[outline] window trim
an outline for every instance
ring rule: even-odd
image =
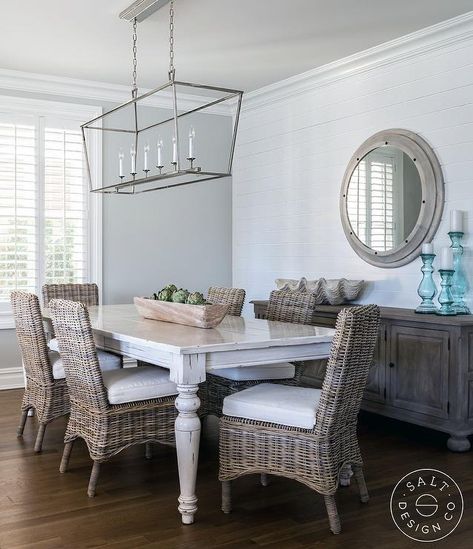
[[[81,124],[101,114],[104,110],[99,106],[87,105],[74,103],[0,95],[1,99],[0,108],[0,113],[23,115],[31,115],[67,119]],[[99,290],[99,297],[101,301],[103,282],[103,267],[102,263],[103,249],[102,239],[103,235],[103,228],[102,224],[103,214],[102,197],[101,193],[89,193],[88,214],[88,257],[89,281],[97,283]],[[92,177],[95,185],[101,186],[102,174],[102,145],[101,132],[95,132],[96,136],[91,146],[91,155]],[[12,312],[9,303],[0,304],[0,330],[15,328]]]

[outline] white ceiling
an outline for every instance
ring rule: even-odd
[[[305,71],[471,10],[472,0],[176,0],[176,65],[178,78],[204,83],[234,87],[248,91]],[[10,69],[122,84],[130,83],[131,39],[131,25],[117,18],[118,13],[130,4],[131,0],[12,0],[2,2],[0,30],[0,68]],[[151,88],[163,82],[167,77],[168,12],[164,8],[139,25],[139,84]]]

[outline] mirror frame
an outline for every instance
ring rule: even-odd
[[[394,268],[410,263],[420,254],[422,244],[432,240],[438,228],[443,212],[445,196],[443,173],[437,157],[428,143],[418,135],[408,130],[400,129],[389,129],[377,133],[366,140],[356,151],[351,158],[344,174],[340,197],[340,215],[345,234],[349,243],[358,256],[371,265],[384,268]],[[416,224],[411,232],[405,239],[404,243],[388,251],[376,251],[370,248],[359,239],[353,230],[348,216],[347,203],[348,189],[352,175],[360,160],[373,150],[385,146],[391,146],[399,149],[410,157],[416,165],[420,176],[422,193],[422,201],[419,216]]]

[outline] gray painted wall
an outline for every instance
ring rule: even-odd
[[[124,303],[132,301],[133,296],[150,294],[170,282],[192,289],[204,291],[211,285],[231,285],[232,267],[232,202],[231,177],[185,187],[134,196],[122,196],[104,195],[103,204],[103,298],[105,303]],[[0,331],[0,369],[21,365],[14,330]],[[37,95],[35,98],[98,105],[94,101]],[[103,158],[104,175],[117,168],[117,158],[114,153],[111,158]],[[221,121],[221,117],[210,116],[207,131],[212,132]],[[114,106],[110,104],[101,104],[105,111]],[[14,94],[20,96],[28,97],[28,94]],[[4,95],[14,95],[7,90]]]
[[[0,330],[0,368],[9,368],[21,366],[21,359],[14,330]]]
[[[209,285],[231,285],[231,181],[226,179],[206,182],[192,186],[171,189],[129,197],[123,196],[108,196],[104,202],[104,248],[103,253],[104,275],[104,302],[109,303],[122,303],[131,302],[133,296],[150,294],[171,282],[190,289],[206,291]]]

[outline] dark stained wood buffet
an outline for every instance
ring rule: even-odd
[[[364,410],[438,430],[449,434],[447,445],[450,450],[458,452],[468,451],[471,446],[467,437],[473,433],[473,315],[446,317],[420,314],[408,309],[382,307],[380,331],[374,362],[370,374],[362,405]],[[314,325],[334,327],[337,315],[342,306],[320,305],[314,318]],[[315,361],[307,364],[304,382],[313,386],[321,386],[325,372],[325,361]],[[268,301],[253,300],[254,311],[256,318],[264,318]]]

